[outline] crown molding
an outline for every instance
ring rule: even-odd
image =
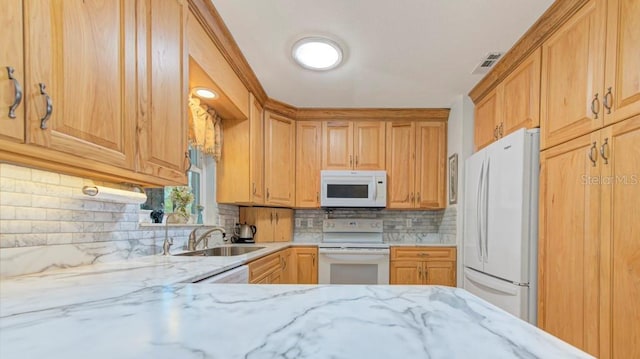
[[[450,109],[444,108],[298,108],[296,119],[299,120],[442,120],[446,121],[449,115]]]

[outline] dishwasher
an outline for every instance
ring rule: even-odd
[[[249,277],[249,271],[247,265],[243,265],[227,271],[218,274],[210,277],[205,278],[193,283],[202,284],[220,283],[231,284],[247,284]]]

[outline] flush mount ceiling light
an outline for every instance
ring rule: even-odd
[[[208,88],[202,87],[196,87],[191,91],[197,96],[206,99],[214,99],[218,97],[217,93],[212,90]]]
[[[341,64],[343,56],[342,50],[338,44],[330,39],[319,37],[306,37],[299,40],[293,45],[292,54],[295,61],[301,66],[307,69],[319,71],[325,71],[335,68]]]

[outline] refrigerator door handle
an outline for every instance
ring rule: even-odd
[[[489,258],[488,241],[488,218],[489,186],[490,161],[490,159],[487,159],[487,162],[485,174],[485,180],[483,181],[484,187],[484,199],[483,203],[484,213],[484,217],[483,221],[485,226],[484,231],[484,242],[485,246],[484,251],[484,260],[486,264]]]
[[[518,287],[509,282],[506,282],[498,280],[493,280],[485,274],[480,273],[474,270],[467,268],[465,268],[464,274],[467,279],[475,283],[480,286],[491,289],[497,292],[505,294],[514,296],[518,294]]]
[[[482,193],[484,174],[484,161],[483,161],[479,178],[477,193],[476,212],[476,216],[478,240],[478,257],[481,263],[482,261],[483,254],[482,251],[482,211],[481,213],[482,205]]]

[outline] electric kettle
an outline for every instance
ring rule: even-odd
[[[250,242],[250,243],[254,242],[254,235],[256,234],[257,230],[256,226],[253,225],[236,223],[234,230],[234,237],[236,238],[236,242]]]

